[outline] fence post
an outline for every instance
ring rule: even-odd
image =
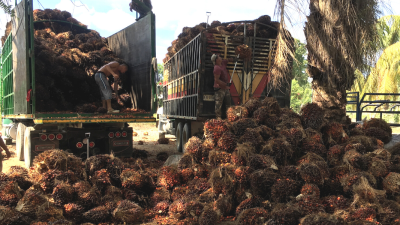
[[[356,99],[356,121],[360,121],[362,120],[361,117],[362,117],[361,114],[361,108],[360,110],[361,103],[358,101],[360,101],[359,96],[359,92],[357,92]]]

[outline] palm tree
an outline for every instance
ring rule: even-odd
[[[305,35],[307,40],[308,60],[309,63],[307,71],[309,75],[313,80],[312,84],[314,90],[313,101],[325,110],[325,117],[330,121],[335,121],[345,123],[346,119],[346,91],[352,88],[355,78],[355,71],[358,69],[363,72],[369,68],[368,65],[372,65],[376,54],[377,48],[374,44],[378,38],[376,23],[378,19],[379,11],[379,0],[310,0],[309,3],[310,14],[307,18],[305,29]],[[277,58],[274,65],[277,69],[273,70],[273,75],[279,77],[283,77],[287,76],[281,68],[284,61]],[[284,10],[285,0],[278,0],[278,5],[281,6],[281,14]],[[278,50],[284,50],[287,52],[286,56],[291,56],[291,48],[282,49],[278,48]],[[280,28],[280,34],[285,38],[285,30]],[[287,2],[302,2],[294,0],[287,0]],[[278,52],[276,56],[285,55]],[[278,38],[278,47],[281,43]]]
[[[351,90],[360,92],[361,97],[365,93],[372,93],[376,92],[381,93],[398,93],[398,87],[400,79],[400,67],[399,63],[400,55],[400,16],[394,15],[381,17],[377,24],[379,39],[377,43],[378,49],[380,56],[374,68],[372,68],[371,72],[367,77],[359,76]]]
[[[8,0],[0,0],[0,8],[3,9],[6,14],[12,15],[12,10],[11,6],[12,7],[9,2],[11,1]]]

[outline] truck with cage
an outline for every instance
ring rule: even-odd
[[[281,107],[290,107],[290,94],[291,86],[288,82],[278,89],[272,87],[269,83],[271,76],[271,68],[275,55],[275,39],[256,37],[256,31],[253,36],[246,36],[246,32],[241,36],[226,35],[210,32],[205,29],[180,50],[164,64],[164,82],[161,93],[163,100],[162,112],[159,112],[159,132],[176,135],[178,151],[184,151],[185,144],[191,136],[202,133],[203,124],[207,119],[215,118],[215,113],[213,64],[210,57],[216,53],[226,59],[235,57],[235,47],[246,43],[252,50],[251,61],[239,59],[235,68],[235,62],[228,63],[227,68],[232,80],[230,90],[232,105],[241,105],[251,98],[276,97]],[[237,21],[223,24],[239,23],[245,25],[252,24],[255,31],[258,26],[266,26],[255,21]]]
[[[34,27],[36,23],[67,23],[63,21],[33,21],[33,2],[29,0],[24,0],[15,6],[15,15],[12,19],[12,30],[5,42],[2,49],[1,62],[1,105],[3,124],[3,136],[15,139],[17,155],[20,161],[25,161],[25,166],[30,167],[34,157],[44,151],[51,149],[63,149],[83,158],[98,154],[108,154],[112,152],[118,157],[130,157],[132,153],[132,127],[128,127],[128,123],[143,122],[155,122],[156,102],[155,73],[152,61],[156,54],[155,49],[155,15],[151,12],[133,24],[107,38],[109,48],[120,58],[128,63],[132,99],[136,101],[137,107],[145,111],[140,113],[121,113],[111,114],[59,112],[55,113],[45,113],[37,111],[37,96],[36,89],[38,81],[35,77],[35,62]],[[71,22],[68,26],[78,29],[87,29]]]

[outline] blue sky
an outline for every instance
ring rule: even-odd
[[[171,43],[181,31],[184,26],[193,26],[207,20],[206,11],[212,12],[209,21],[217,20],[224,22],[243,20],[252,20],[257,18],[262,15],[268,14],[274,19],[275,0],[204,0],[198,1],[190,0],[152,0],[153,10],[156,16],[156,37],[157,49],[156,49],[158,61],[161,62]],[[136,17],[136,13],[129,10],[129,4],[130,0],[33,0],[35,9],[54,8],[71,12],[74,17],[86,25],[91,29],[97,30],[103,37],[107,37],[117,32],[127,26],[135,22]],[[300,22],[292,25],[288,24],[288,28],[294,37],[304,41],[304,35],[303,30],[304,22]],[[387,5],[392,9],[384,11],[384,15],[393,14],[400,15],[400,0],[386,0]],[[0,31],[1,37],[4,33],[5,25],[10,18],[0,11]],[[292,21],[305,21],[304,13],[298,13],[291,10]],[[16,2],[13,0],[7,0],[10,2]]]

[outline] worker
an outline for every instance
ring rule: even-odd
[[[101,96],[103,107],[108,110],[106,111],[109,113],[119,113],[119,110],[115,110],[111,107],[112,91],[112,90],[107,79],[108,78],[112,75],[114,78],[114,90],[116,94],[117,100],[118,101],[119,101],[118,90],[118,86],[117,84],[121,73],[125,73],[128,69],[128,66],[125,64],[119,64],[118,62],[114,61],[102,66],[95,75],[95,80],[99,87],[101,92]]]
[[[10,158],[11,154],[9,150],[3,140],[1,136],[1,133],[0,136],[0,148],[1,146],[0,153],[0,172],[2,172],[3,164],[3,158],[2,151],[4,150],[6,154],[6,157],[9,158]]]
[[[147,15],[148,12],[152,10],[152,5],[151,0],[138,0],[136,1],[132,0],[131,4],[130,2],[129,4],[131,13],[134,10],[140,14],[140,16],[136,21],[140,20],[142,18]],[[147,8],[145,9],[139,4],[136,2],[140,2],[144,4]]]
[[[226,109],[228,109],[231,105],[230,85],[231,87],[230,78],[230,77],[226,67],[227,67],[227,63],[235,60],[232,58],[223,60],[219,55],[215,54],[213,54],[211,58],[212,63],[213,61],[214,67],[214,71],[213,69],[214,76],[214,80],[215,102],[215,111],[216,117],[217,119],[221,119],[222,113],[222,106],[225,102]]]

